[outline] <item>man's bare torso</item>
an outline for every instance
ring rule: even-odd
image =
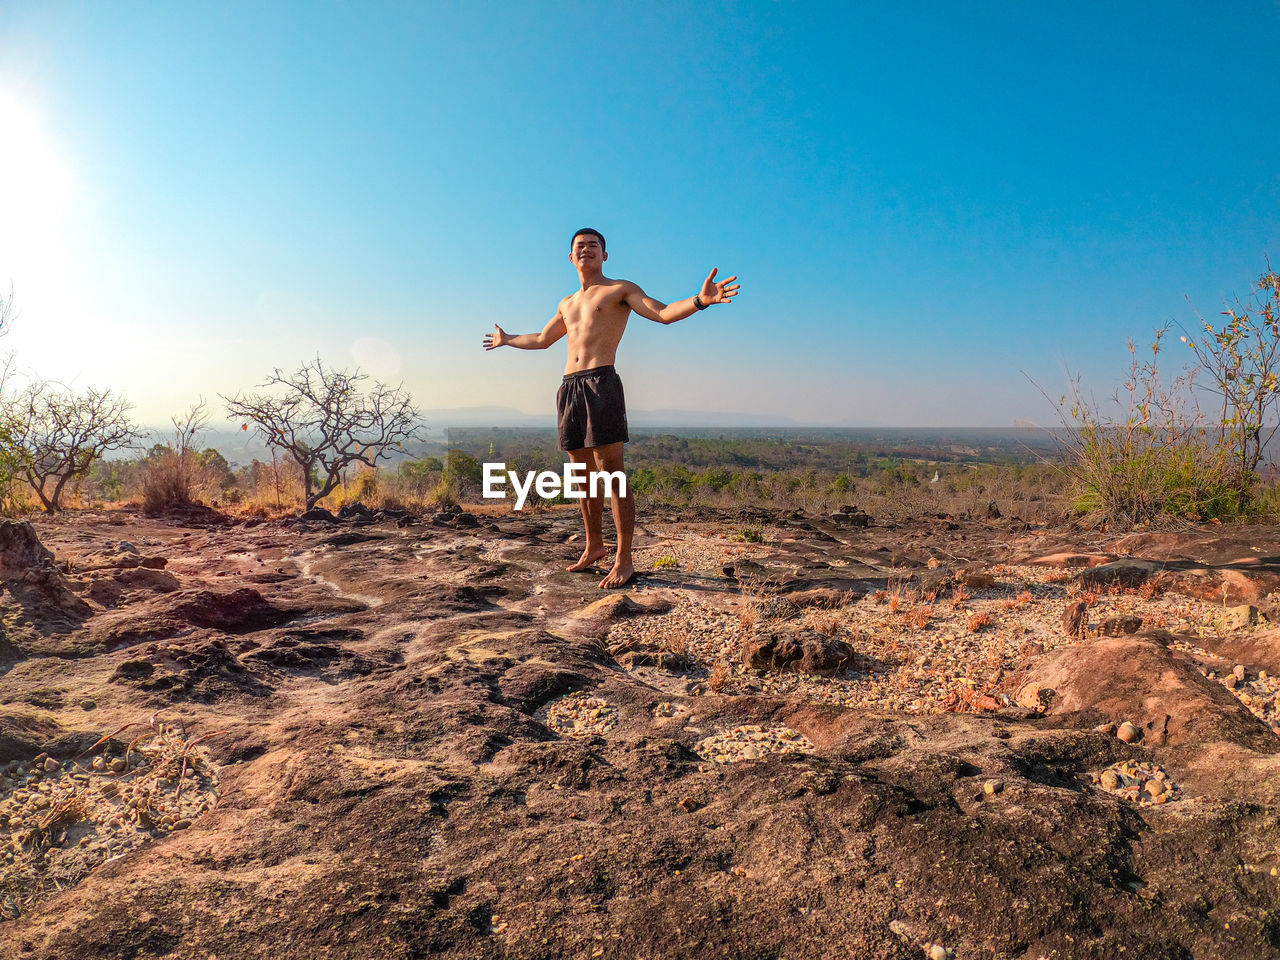
[[[626,298],[630,292],[639,289],[627,281],[602,278],[601,281],[568,296],[560,302],[559,311],[565,325],[568,348],[566,374],[615,363],[617,348],[624,334],[631,311]]]

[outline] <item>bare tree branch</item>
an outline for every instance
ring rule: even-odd
[[[328,369],[318,357],[287,376],[278,368],[260,387],[270,392],[223,396],[232,417],[253,424],[268,445],[292,458],[302,470],[308,510],[335,489],[346,466],[358,462],[373,466],[390,455],[390,449],[418,436],[417,413],[407,392],[375,381],[367,391],[362,384],[370,378],[362,373]]]
[[[31,485],[46,512],[60,512],[62,495],[70,481],[87,473],[95,461],[109,451],[130,446],[142,436],[127,417],[130,406],[125,399],[109,390],[90,389],[81,395],[51,381],[34,381],[3,405],[3,427],[17,460],[17,473]]]
[[[11,328],[12,322],[18,317],[15,308],[15,300],[13,287],[11,281],[8,297],[0,296],[0,336],[8,333]]]

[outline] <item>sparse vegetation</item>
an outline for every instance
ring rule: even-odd
[[[80,394],[50,381],[37,380],[30,383],[14,397],[6,398],[0,416],[0,428],[7,440],[7,451],[16,474],[28,483],[45,511],[51,513],[63,510],[63,498],[69,483],[86,475],[95,463],[108,452],[132,446],[141,436],[129,419],[129,405],[125,399],[109,390],[89,389]]]
[[[168,446],[153,449],[143,484],[143,511],[153,515],[166,509],[189,505],[194,503],[197,483],[196,479],[201,467],[195,448],[195,439],[207,427],[209,418],[204,400],[202,399],[183,414],[170,418],[173,425],[172,443]],[[209,451],[220,458],[215,451]]]
[[[1162,373],[1159,360],[1168,328],[1156,330],[1148,358],[1140,357],[1135,345],[1129,342],[1130,366],[1124,383],[1111,399],[1120,413],[1112,417],[1082,391],[1078,377],[1070,383],[1069,395],[1060,399],[1059,409],[1067,434],[1066,470],[1072,481],[1076,510],[1092,518],[1129,525],[1176,520],[1204,521],[1242,518],[1274,508],[1275,496],[1261,481],[1269,444],[1280,427],[1276,409],[1280,393],[1280,277],[1269,267],[1255,284],[1253,302],[1228,305],[1221,326],[1202,320],[1204,336],[1179,338],[1190,348],[1197,363],[1168,380]],[[1201,409],[1200,398],[1205,392],[1220,398],[1220,407],[1210,416]]]
[[[417,436],[417,413],[407,392],[376,382],[366,391],[364,373],[330,369],[317,357],[288,376],[278,369],[260,386],[269,392],[223,397],[233,418],[243,419],[245,430],[251,422],[270,447],[294,461],[301,470],[306,508],[310,508],[337,488],[347,467],[357,463],[374,467],[395,449]]]

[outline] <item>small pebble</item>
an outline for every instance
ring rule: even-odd
[[[1246,676],[1246,669],[1244,665],[1238,664],[1233,668],[1233,674],[1238,683],[1245,680]]]
[[[999,793],[1004,789],[1004,785],[1002,781],[995,779],[990,779],[984,782],[983,789],[985,795],[993,795]]]
[[[930,946],[928,955],[930,960],[947,960],[948,956],[946,948],[939,944],[934,944]]]
[[[44,770],[49,773],[57,772],[61,769],[61,765],[59,761],[53,758],[47,758],[44,762]]]
[[[1117,738],[1126,743],[1132,743],[1141,738],[1141,730],[1129,721],[1122,722],[1116,732]]]

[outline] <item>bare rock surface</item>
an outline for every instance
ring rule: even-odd
[[[861,957],[876,958],[1273,957],[1280,948],[1280,718],[1275,716],[1277,643],[1269,615],[1280,567],[1273,529],[1227,528],[1122,538],[1032,528],[1005,518],[928,518],[897,524],[752,510],[643,517],[636,543],[640,579],[628,590],[602,598],[594,576],[563,571],[578,554],[576,510],[488,519],[453,509],[421,523],[355,509],[343,517],[233,525],[225,519],[84,512],[35,524],[42,545],[4,586],[0,707],[0,955],[26,958],[207,957]],[[54,572],[75,609],[10,589],[30,568]],[[1144,565],[1142,578],[1080,579],[1112,562]],[[749,645],[772,636],[767,669],[753,669]],[[1225,615],[1238,602],[1256,605],[1259,621]],[[823,669],[801,673],[807,639]],[[1142,734],[1125,743],[1115,732],[1127,722]]]

